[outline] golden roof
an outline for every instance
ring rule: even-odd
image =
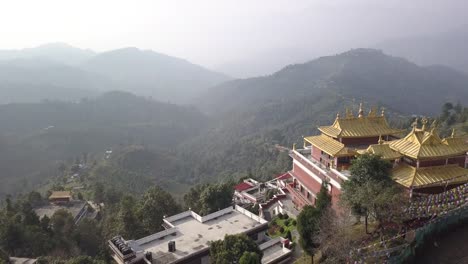
[[[372,109],[366,117],[363,113],[362,106],[361,104],[357,117],[353,116],[347,108],[345,118],[340,118],[338,114],[334,122],[331,126],[321,126],[318,128],[322,133],[335,138],[349,138],[372,137],[382,135],[391,135],[401,133],[403,130],[394,129],[389,126],[383,113],[380,116],[376,115],[376,110]]]
[[[71,198],[71,192],[69,191],[55,191],[50,195],[49,199],[54,199],[67,198]]]
[[[388,143],[383,143],[379,144],[374,144],[370,145],[367,149],[358,151],[359,154],[363,154],[367,153],[377,155],[381,157],[382,159],[387,160],[395,160],[401,158],[402,156],[401,154],[391,149]]]
[[[406,164],[402,164],[395,167],[392,171],[392,178],[397,182],[402,185],[406,187],[418,188],[436,186],[441,186],[446,185],[446,183],[450,184],[463,183],[468,182],[468,169],[465,169],[455,164],[446,165],[440,166],[422,167],[418,168],[410,166]]]
[[[465,139],[459,138],[447,138],[442,140],[437,133],[435,127],[428,131],[425,130],[424,124],[422,129],[418,129],[414,126],[412,130],[408,135],[401,139],[388,142],[393,150],[397,151],[406,156],[416,159],[434,158],[447,157],[459,155],[464,155],[468,150],[468,144]]]
[[[322,135],[306,137],[305,136],[304,140],[314,146],[323,151],[329,155],[334,157],[341,156],[350,156],[355,155],[354,151],[346,147],[340,142],[328,136],[322,134]]]

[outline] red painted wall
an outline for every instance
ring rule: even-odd
[[[304,170],[295,164],[293,162],[293,172],[300,184],[304,186],[309,190],[315,194],[316,194],[320,191],[321,185],[321,184],[304,171]]]
[[[377,144],[378,142],[379,137],[369,137],[367,138],[342,138],[341,142],[347,146],[350,145],[364,145]]]

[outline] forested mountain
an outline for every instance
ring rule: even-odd
[[[85,71],[75,67],[44,59],[17,59],[5,61],[0,61],[0,104],[14,102],[36,102],[47,99],[52,100],[76,100],[86,97],[94,97],[101,91],[105,89],[110,89],[114,84],[109,80],[95,73]]]
[[[103,92],[114,90],[123,90],[145,96],[151,96],[157,100],[181,103],[193,98],[213,86],[229,79],[223,74],[214,72],[184,60],[147,50],[143,51],[135,48],[127,48],[98,54],[88,50],[84,50],[72,47],[65,44],[50,44],[35,48],[20,50],[0,50],[0,104],[14,102],[38,102],[44,99],[74,101],[87,97],[94,97]]]
[[[356,49],[338,55],[323,57],[303,64],[291,65],[269,76],[230,81],[213,88],[202,97],[199,104],[208,112],[217,113],[230,111],[234,109],[253,109],[268,104],[280,103],[285,104],[308,97],[310,103],[317,103],[315,97],[322,96],[327,93],[347,98],[354,98],[358,101],[367,101],[388,106],[403,113],[426,114],[436,113],[442,104],[447,101],[468,101],[468,76],[445,67],[420,67],[404,59],[386,55],[380,51],[371,49]]]
[[[468,41],[468,27],[465,25],[464,27],[460,27],[449,31],[421,36],[415,36],[404,38],[389,40],[377,44],[374,46],[392,55],[404,57],[412,61],[421,65],[445,65],[464,72],[468,74],[468,48],[466,44]]]
[[[82,68],[92,72],[98,73],[118,83],[118,88],[138,94],[151,96],[159,100],[175,102],[185,102],[211,87],[224,81],[228,80],[228,77],[220,73],[213,72],[184,60],[148,50],[140,50],[136,48],[125,48],[99,54],[92,58],[82,65]]]
[[[212,116],[208,118],[196,109],[157,102],[121,92],[108,93],[95,99],[82,100],[76,103],[64,102],[47,102],[31,104],[13,104],[0,106],[0,154],[4,163],[5,190],[12,191],[16,187],[31,186],[55,173],[56,166],[50,166],[55,162],[72,159],[85,153],[102,153],[112,146],[116,151],[110,163],[98,164],[95,173],[105,183],[127,188],[133,192],[143,191],[145,186],[156,183],[178,184],[188,186],[201,182],[230,179],[249,175],[267,179],[288,169],[290,162],[287,152],[280,152],[275,144],[291,147],[293,143],[302,144],[301,136],[317,133],[316,126],[331,123],[337,112],[349,107],[356,113],[358,103],[362,101],[367,110],[372,105],[384,106],[393,125],[406,129],[408,115],[414,114],[437,114],[445,101],[462,102],[468,100],[468,79],[463,74],[445,67],[420,67],[403,59],[388,56],[376,50],[359,49],[333,56],[324,57],[304,64],[292,65],[270,76],[231,81],[213,88],[193,103]]]
[[[338,111],[344,112],[347,106],[356,114],[359,102],[363,102],[367,112],[371,106],[382,106],[387,108],[386,115],[395,127],[406,128],[408,117],[414,114],[437,115],[445,101],[464,102],[468,101],[468,78],[462,74],[447,67],[420,67],[403,59],[388,56],[377,50],[359,49],[333,56],[323,57],[305,64],[291,65],[270,76],[231,81],[213,88],[197,101],[197,105],[218,120],[210,130],[180,146],[182,150],[177,152],[184,157],[185,173],[201,179],[215,177],[222,179],[232,174],[243,175],[250,173],[259,177],[269,177],[287,167],[289,163],[287,155],[278,153],[273,144],[279,144],[289,147],[294,143],[302,144],[301,136],[317,134],[317,126],[332,123]]]
[[[28,48],[17,50],[0,50],[0,60],[30,59],[35,59],[51,61],[57,63],[68,65],[76,65],[81,63],[94,56],[96,53],[91,50],[87,49],[82,49],[74,47],[65,43],[49,43],[32,48]]]
[[[143,145],[151,149],[164,160],[170,153],[171,148],[188,138],[197,134],[208,122],[207,118],[194,108],[184,107],[171,104],[158,102],[122,92],[108,92],[94,99],[84,100],[77,103],[63,102],[52,102],[0,105],[0,166],[2,170],[1,176],[0,196],[29,188],[48,177],[55,175],[59,161],[69,161],[86,154],[104,153],[107,149],[120,146]]]

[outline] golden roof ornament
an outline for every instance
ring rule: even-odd
[[[381,109],[381,116],[384,116],[385,114],[385,109],[383,106]]]
[[[358,117],[361,118],[363,117],[363,113],[362,104],[361,102],[359,106]]]
[[[296,143],[293,143],[293,150],[296,150]]]
[[[452,128],[451,138],[453,138],[457,135],[456,134],[455,128]]]
[[[417,116],[412,124],[411,124],[413,131],[415,131],[418,125],[418,119]]]
[[[336,115],[336,119],[339,119],[340,118],[340,114],[339,111]]]
[[[377,112],[377,107],[373,106],[375,107],[371,107],[369,112],[368,117],[375,117]]]
[[[378,144],[381,145],[384,143],[383,138],[382,140],[382,135],[379,135],[379,137]]]
[[[434,120],[431,125],[430,128],[433,129],[437,128],[437,119],[434,119]]]
[[[422,125],[421,130],[424,131],[426,130],[426,126],[428,122],[428,119],[425,117],[423,117],[422,120]]]

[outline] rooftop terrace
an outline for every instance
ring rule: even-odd
[[[182,259],[188,258],[201,252],[209,250],[210,242],[213,241],[223,239],[225,235],[229,235],[259,231],[267,228],[267,221],[248,211],[240,207],[236,206],[235,208],[230,207],[206,216],[202,217],[191,211],[187,211],[177,215],[164,219],[165,225],[168,229],[152,235],[137,240],[127,241],[129,246],[136,252],[152,252],[153,263],[170,263]],[[168,252],[168,243],[175,240],[176,252]]]

